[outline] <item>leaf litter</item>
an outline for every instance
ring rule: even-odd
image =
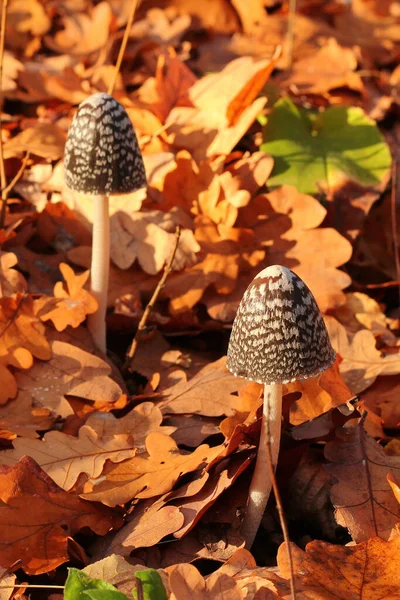
[[[0,547],[1,586],[16,584],[8,569],[17,560],[20,582],[55,571],[59,581],[66,581],[66,565],[76,563],[92,580],[104,580],[131,599],[138,569],[156,568],[168,598],[289,599],[291,571],[298,600],[399,598],[399,377],[398,233],[397,136],[399,19],[393,3],[301,3],[296,10],[292,51],[287,31],[293,16],[285,3],[233,0],[208,4],[171,0],[138,7],[114,90],[135,126],[148,177],[148,189],[111,199],[111,269],[107,313],[108,357],[96,350],[84,321],[98,309],[90,290],[92,199],[72,192],[65,187],[62,160],[67,132],[77,105],[91,94],[111,89],[118,49],[130,14],[128,2],[68,2],[68,9],[36,0],[8,2],[2,89],[4,99],[1,129],[6,185],[11,183],[0,229],[0,473],[2,536]],[[291,268],[307,283],[321,308],[338,361],[319,377],[284,385],[283,434],[276,476],[290,530],[293,564],[290,568],[272,498],[251,553],[245,549],[240,530],[261,427],[262,387],[232,376],[224,366],[229,331],[243,292],[258,271],[275,263]],[[139,339],[132,372],[123,372],[124,356],[173,249],[177,225],[182,230],[173,266]],[[0,589],[0,599],[10,598],[13,590]]]

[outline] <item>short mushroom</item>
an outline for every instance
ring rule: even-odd
[[[264,401],[260,440],[254,473],[251,481],[247,508],[242,527],[242,532],[247,548],[251,547],[260,524],[272,488],[271,475],[267,457],[267,444],[270,444],[273,468],[277,465],[280,444],[282,409],[282,384],[316,376],[330,367],[335,362],[335,356],[322,315],[310,290],[298,276],[286,267],[275,265],[263,270],[255,277],[246,290],[241,301],[234,321],[227,354],[227,368],[235,375],[264,385]]]
[[[106,319],[110,251],[109,195],[129,193],[146,186],[146,176],[142,156],[132,124],[124,107],[111,96],[105,93],[95,93],[80,104],[70,126],[65,148],[64,165],[66,185],[72,190],[84,194],[92,195],[94,204],[92,255],[91,272],[91,290],[99,304],[97,312],[88,317],[88,327],[97,346],[104,352],[106,351]]]

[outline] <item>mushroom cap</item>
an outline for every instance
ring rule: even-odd
[[[315,376],[327,369],[334,363],[336,355],[331,345],[326,327],[320,311],[310,290],[302,280],[289,269],[275,264],[263,270],[255,277],[246,290],[241,301],[234,321],[227,354],[227,367],[234,375],[263,384],[277,384],[286,383]]]
[[[71,124],[66,142],[64,160],[65,181],[69,188],[80,193],[102,195],[129,193],[146,186],[146,176],[142,156],[132,124],[124,107],[111,96],[105,93],[96,93],[89,97],[80,104]]]

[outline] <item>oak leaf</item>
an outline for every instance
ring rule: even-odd
[[[163,416],[159,407],[150,402],[143,402],[135,407],[123,416],[117,419],[113,414],[98,411],[94,413],[87,419],[86,424],[94,430],[101,438],[126,434],[133,437],[135,448],[140,451],[144,451],[146,438],[150,432],[156,432],[168,435],[172,434],[176,428],[172,426],[162,426]]]
[[[225,415],[234,415],[238,402],[238,398],[232,394],[241,389],[246,383],[245,381],[234,377],[225,367],[226,358],[224,357],[216,361],[208,364],[193,377],[188,380],[185,371],[173,371],[169,378],[169,382],[165,383],[163,392],[164,398],[157,404],[164,414],[199,414],[204,416],[215,417]],[[170,387],[166,387],[168,383],[177,382]]]
[[[23,275],[13,268],[17,264],[18,260],[15,254],[11,252],[0,252],[0,297],[10,296],[18,292],[24,293],[27,288],[27,283]]]
[[[290,422],[294,425],[299,425],[304,422],[316,418],[329,410],[347,402],[354,396],[347,387],[339,373],[338,361],[329,369],[321,374],[320,376],[283,385],[283,394],[300,393],[301,397],[292,404],[290,408]]]
[[[52,359],[45,363],[37,363],[27,372],[17,374],[18,388],[29,392],[36,403],[49,409],[55,413],[65,417],[73,412],[65,396],[69,394],[92,401],[114,402],[123,394],[120,386],[110,378],[111,368],[107,363],[98,357],[70,344],[58,340],[51,343]]]
[[[97,300],[84,287],[89,277],[89,271],[76,275],[70,266],[62,262],[59,267],[66,283],[56,282],[54,289],[54,297],[47,298],[43,297],[35,301],[35,311],[42,321],[51,320],[58,331],[62,331],[69,326],[76,328],[84,321],[87,315],[96,312],[98,305]]]
[[[66,134],[61,128],[53,124],[38,122],[35,126],[25,129],[7,142],[4,146],[4,157],[7,158],[18,156],[28,152],[46,159],[52,160],[56,160],[62,157],[64,153],[64,147],[66,139]]]
[[[155,502],[150,500],[137,505],[132,514],[128,518],[126,522],[119,532],[113,536],[110,545],[108,545],[105,551],[107,555],[112,553],[124,556],[128,556],[135,548],[139,548],[155,546],[161,539],[179,530],[183,524],[184,518],[178,507],[172,506],[163,506],[163,502]]]
[[[341,374],[345,382],[353,394],[357,394],[365,390],[372,385],[379,375],[394,375],[400,373],[400,356],[396,354],[383,355],[376,347],[374,335],[369,330],[362,330],[349,338],[344,327],[338,321],[332,317],[326,317],[326,323],[332,346],[342,359],[339,368]]]
[[[20,390],[15,398],[5,406],[0,406],[0,438],[11,440],[18,436],[25,438],[31,438],[33,439],[38,437],[37,431],[45,431],[51,428],[55,418],[51,416],[50,411],[44,408],[36,407],[32,406],[32,399],[29,393]],[[4,380],[1,379],[2,385],[0,389],[2,389]]]
[[[220,154],[229,154],[264,107],[267,98],[257,96],[275,67],[276,59],[255,61],[250,57],[244,57],[232,61],[219,73],[208,75],[197,81],[189,90],[189,96],[195,107],[181,107],[173,108],[169,114],[166,121],[170,138],[173,144],[186,148],[197,159]]]
[[[136,451],[133,444],[133,439],[127,434],[110,435],[102,438],[90,426],[86,425],[80,428],[78,438],[71,436],[59,431],[51,431],[45,434],[42,440],[17,438],[13,443],[14,448],[0,453],[0,464],[12,466],[25,455],[29,456],[62,488],[68,491],[75,485],[81,473],[85,474],[89,477],[98,477],[101,473],[106,460],[117,463],[134,456]]]
[[[88,527],[101,536],[106,534],[111,527],[119,527],[121,519],[105,507],[97,506],[59,488],[38,466],[33,459],[24,456],[18,464],[12,467],[0,466],[0,496],[2,503],[0,507],[0,519],[2,534],[0,545],[0,565],[6,567],[18,560],[21,566],[27,574],[38,574],[50,571],[68,560],[68,539],[83,528]]]
[[[399,561],[400,551],[400,536],[387,542],[375,537],[354,546],[339,546],[320,541],[314,541],[307,544],[305,552],[291,542],[291,549],[298,600],[380,600],[384,598],[395,600],[400,600],[400,565]],[[288,564],[286,544],[282,544],[278,551],[278,566],[281,573],[287,580],[290,575],[290,569]]]
[[[380,445],[364,431],[362,423],[349,425],[336,430],[337,439],[328,443],[325,448],[325,456],[331,462],[324,468],[339,481],[331,488],[331,497],[338,523],[347,528],[356,542],[364,541],[373,536],[378,536],[387,540],[400,517],[400,507],[387,480],[387,475],[391,471],[397,478],[400,474],[400,456],[388,456]]]
[[[208,598],[212,598],[216,600],[243,600],[243,596],[235,580],[228,575],[217,571],[205,580],[198,570],[193,565],[182,563],[168,568],[167,571],[169,575],[169,585],[171,593],[170,600],[185,600],[188,598],[195,600],[205,600]]]
[[[240,270],[248,270],[262,261],[265,255],[265,251],[261,249],[254,233],[249,229],[243,229],[233,228],[222,225],[216,227],[209,218],[201,215],[195,219],[195,236],[201,247],[198,263],[182,272],[169,277],[160,297],[170,298],[170,313],[175,314],[186,311],[200,301],[208,288],[212,285],[218,294],[228,295],[235,289],[238,276]]]
[[[191,454],[181,454],[175,442],[170,437],[163,434],[154,432],[149,434],[146,441],[147,456],[141,455],[125,461],[117,466],[106,467],[99,483],[93,482],[92,490],[80,496],[89,500],[99,500],[106,505],[113,506],[125,503],[136,498],[151,498],[170,491],[177,481],[182,475],[196,470],[204,463],[208,462],[222,451],[220,447],[210,449],[206,444],[199,447]]]

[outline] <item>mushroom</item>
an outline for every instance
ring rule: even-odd
[[[124,107],[111,96],[105,93],[95,93],[80,104],[70,126],[66,143],[64,160],[65,182],[71,190],[84,194],[92,195],[94,204],[91,276],[91,290],[98,302],[98,311],[88,317],[88,327],[96,344],[102,351],[106,353],[106,319],[110,251],[109,194],[127,194],[146,186],[146,176],[142,156],[132,124]]]
[[[263,270],[255,277],[246,290],[240,303],[233,325],[227,353],[227,368],[235,375],[264,385],[264,403],[259,446],[254,473],[251,481],[247,508],[241,530],[247,548],[251,547],[260,524],[272,487],[270,467],[268,461],[267,444],[270,444],[273,470],[276,466],[279,452],[282,408],[282,384],[313,377],[329,368],[335,362],[335,356],[322,315],[310,290],[298,276],[286,267],[275,265]]]

